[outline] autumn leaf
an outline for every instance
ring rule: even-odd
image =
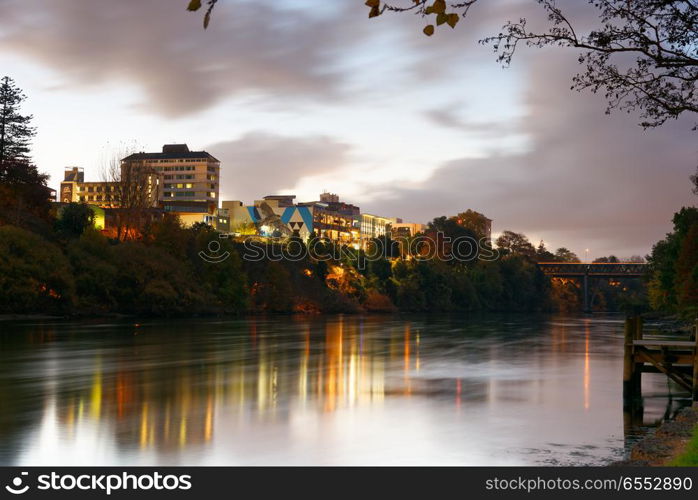
[[[424,29],[423,31],[425,35],[430,36],[432,36],[434,33],[435,29],[433,25],[427,25]]]
[[[456,28],[455,27],[459,21],[460,18],[458,14],[454,13],[452,13],[447,15],[446,23],[452,28]]]
[[[448,15],[444,13],[441,13],[437,15],[436,20],[436,24],[439,26],[447,22],[449,16]]]
[[[379,7],[380,1],[381,0],[367,0],[365,3],[366,6],[371,7]]]
[[[445,13],[446,8],[446,4],[445,0],[435,0],[432,6],[432,12],[436,13],[437,14],[441,14]]]
[[[191,0],[188,5],[187,10],[192,11],[196,11],[201,8],[201,0]]]

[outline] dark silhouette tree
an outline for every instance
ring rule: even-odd
[[[92,226],[94,222],[94,213],[90,207],[84,203],[70,203],[62,208],[59,213],[55,223],[56,231],[60,234],[67,237],[78,237],[82,235],[86,229]]]
[[[30,144],[32,138],[35,134],[35,129],[31,125],[32,116],[20,114],[20,108],[26,97],[11,78],[5,76],[0,81],[0,164],[12,161],[23,161],[28,162],[29,158]]]
[[[0,81],[0,221],[21,225],[28,213],[44,218],[48,216],[50,191],[47,186],[48,176],[39,172],[36,166],[31,163],[29,155],[31,138],[35,135],[35,129],[31,125],[32,115],[21,115],[20,108],[26,97],[11,78],[5,76]]]
[[[555,260],[563,262],[580,262],[580,260],[576,254],[570,250],[564,247],[559,247],[555,252]]]
[[[515,254],[533,258],[536,254],[536,250],[524,234],[512,232],[507,230],[502,233],[496,240],[496,244],[500,252],[507,254]]]

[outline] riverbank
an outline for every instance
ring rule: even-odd
[[[632,449],[628,460],[620,462],[613,465],[634,466],[698,466],[698,406],[683,408],[673,420],[664,422],[656,431],[639,441]]]

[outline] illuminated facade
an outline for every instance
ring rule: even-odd
[[[229,232],[244,234],[255,234],[267,237],[283,237],[298,236],[305,240],[309,238],[314,229],[314,210],[312,206],[298,205],[294,203],[295,195],[274,195],[267,196],[260,200],[256,200],[252,206],[246,206],[240,201],[223,201],[219,216],[228,219]]]
[[[398,220],[394,218],[387,218],[365,213],[361,215],[361,238],[363,241],[385,236],[391,234],[391,226]]]
[[[85,181],[84,169],[76,167],[69,167],[65,169],[64,179],[61,183],[58,199],[61,203],[81,202],[108,209],[133,208],[124,206],[123,200],[137,192],[139,209],[161,209],[165,212],[177,214],[184,225],[189,226],[198,222],[210,223],[218,215],[217,211],[219,192],[220,162],[206,151],[190,151],[186,144],[172,144],[163,146],[161,153],[133,153],[120,161],[120,181]],[[132,190],[127,186],[138,186],[138,190]]]
[[[319,201],[309,202],[298,204],[313,209],[313,230],[318,237],[322,237],[340,243],[357,246],[361,239],[361,233],[360,226],[361,216],[359,207],[354,205],[339,201],[338,195],[331,193],[321,193]]]
[[[61,183],[60,188],[59,202],[64,203],[78,202],[91,204],[104,208],[118,208],[120,205],[118,183],[114,182],[100,181],[93,181],[85,182],[84,177],[84,169],[77,167],[66,167],[64,174],[64,179]],[[153,198],[152,205],[156,207],[157,199]]]
[[[159,204],[166,212],[214,214],[218,205],[220,172],[220,161],[205,151],[190,151],[186,144],[164,145],[161,153],[138,153],[132,154],[121,160],[121,172],[144,170],[156,173],[160,187],[157,196]]]
[[[392,238],[406,238],[412,237],[419,233],[423,233],[427,227],[423,224],[415,223],[406,223],[401,221],[403,220],[398,219],[398,222],[391,224],[391,234]]]

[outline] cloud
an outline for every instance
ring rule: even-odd
[[[263,132],[251,132],[236,140],[211,145],[205,149],[218,158],[222,162],[221,184],[221,199],[236,199],[251,203],[250,195],[260,198],[265,195],[275,194],[293,189],[303,178],[328,173],[342,168],[347,164],[351,146],[326,136],[312,136],[299,138],[282,136]]]
[[[589,246],[595,256],[613,253],[619,255],[643,254],[671,228],[671,215],[683,205],[696,203],[690,192],[688,177],[695,169],[698,150],[689,119],[669,122],[662,128],[644,131],[636,125],[638,117],[621,113],[604,116],[605,103],[602,96],[575,93],[569,90],[569,77],[577,68],[573,53],[561,51],[540,51],[532,54],[527,73],[526,113],[518,130],[529,137],[532,149],[522,154],[501,154],[482,159],[456,159],[443,163],[426,182],[417,185],[396,187],[388,192],[382,191],[384,212],[420,221],[470,208],[478,210],[493,218],[496,231],[510,229],[548,240],[553,245],[570,247],[578,252]],[[445,125],[458,127],[462,124],[447,114],[439,117]]]
[[[518,123],[510,121],[498,120],[500,121],[476,121],[466,118],[462,118],[458,111],[459,103],[452,103],[445,106],[427,110],[423,115],[434,124],[468,134],[489,135],[495,134],[500,135],[515,131]]]
[[[327,8],[325,17],[314,15],[312,9],[289,9],[284,2],[249,2],[242,0],[220,3],[209,30],[203,31],[200,15],[186,12],[185,3],[166,0],[115,1],[107,0],[4,0],[0,5],[0,50],[20,55],[57,71],[69,86],[80,87],[105,84],[131,84],[144,94],[139,106],[169,117],[177,117],[209,108],[227,97],[258,93],[317,99],[336,98],[343,83],[337,57],[350,39],[369,28],[363,17],[349,16],[341,22],[332,22],[335,16],[342,16],[342,9]]]

